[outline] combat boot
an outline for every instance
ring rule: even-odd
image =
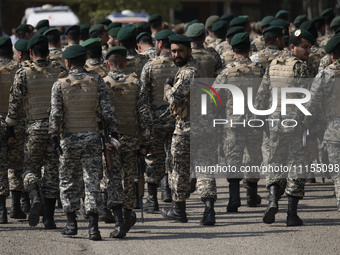
[[[161,198],[162,202],[172,202],[171,191],[171,190],[168,183],[168,174],[167,174],[162,178],[161,183],[161,188],[160,186],[161,194]]]
[[[157,211],[159,211],[159,205],[157,199],[157,184],[152,183],[148,183],[148,195],[146,199],[146,201],[143,207],[144,211],[147,213],[154,213]]]
[[[28,219],[30,227],[31,226],[36,226],[39,222],[39,218],[40,214],[42,211],[42,205],[38,190],[38,188],[37,184],[33,183],[28,186],[28,191],[31,202],[31,205]]]
[[[52,198],[44,198],[44,202],[43,219],[43,223],[46,229],[56,229],[56,225],[54,220],[54,216],[56,201],[56,199]]]
[[[288,202],[287,221],[287,226],[299,226],[303,225],[303,222],[297,214],[297,207],[299,200],[299,198],[290,196],[288,196]]]
[[[11,191],[12,195],[12,205],[10,214],[10,218],[19,219],[26,219],[26,214],[22,211],[20,202],[21,196],[21,191]]]
[[[21,197],[21,207],[22,211],[26,214],[28,214],[30,210],[30,199],[28,193],[29,192],[22,192]]]
[[[127,232],[124,221],[123,216],[122,207],[121,205],[117,205],[112,208],[113,211],[117,221],[113,232],[110,233],[110,237],[113,238],[121,238],[125,237]]]
[[[261,204],[261,198],[258,194],[257,192],[258,190],[258,183],[256,182],[252,182],[246,181],[247,200],[247,206],[250,207],[257,207],[257,205]]]
[[[205,206],[205,210],[203,214],[203,219],[202,217],[201,224],[204,225],[214,225],[215,223],[215,217],[214,204],[214,200],[212,198],[208,198],[204,200]]]
[[[105,222],[106,223],[115,223],[115,218],[112,214],[111,212],[107,207],[107,194],[106,192],[102,192],[101,194],[102,202],[102,209],[100,214],[100,220]]]
[[[0,195],[0,224],[7,224],[8,222],[7,216],[6,201],[6,196],[2,195]]]
[[[229,182],[229,202],[227,206],[227,212],[238,212],[238,207],[242,206],[241,205],[240,198],[240,179],[230,179]]]
[[[90,213],[89,216],[89,239],[95,241],[102,240],[98,226],[98,214],[96,213]]]
[[[129,231],[131,227],[135,225],[137,219],[136,215],[137,214],[130,209],[127,209],[123,208],[123,214],[125,229],[127,233]]]
[[[163,208],[161,209],[161,213],[163,217],[169,220],[174,220],[178,222],[184,223],[188,222],[186,211],[186,202],[184,201],[180,202],[172,202],[172,207],[168,208]]]
[[[67,216],[67,224],[62,230],[62,235],[77,235],[78,228],[77,226],[76,213],[74,212],[70,212],[66,214]]]
[[[267,224],[271,224],[275,222],[275,215],[278,211],[278,202],[280,198],[279,187],[276,185],[271,185],[269,188],[269,195],[268,197],[269,203],[266,209],[265,213],[263,217],[263,222]]]

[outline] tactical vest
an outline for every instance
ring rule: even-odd
[[[258,63],[262,65],[264,69],[265,68],[271,63],[272,59],[273,60],[277,57],[278,57],[277,55],[269,54],[268,53],[266,50],[266,49],[259,51],[258,54]]]
[[[127,73],[136,73],[138,78],[140,78],[140,77],[142,70],[143,67],[148,60],[148,57],[144,55],[138,54],[138,55],[132,58],[127,57],[128,62],[124,72]]]
[[[62,53],[58,54],[51,54],[48,56],[48,60],[58,62],[56,63],[60,64],[61,67],[65,68],[65,64],[62,57]]]
[[[215,60],[213,56],[207,50],[203,49],[192,49],[192,55],[195,60],[197,60],[200,65],[199,65],[198,71],[200,78],[214,78],[215,70],[214,72],[215,66]]]
[[[99,74],[102,78],[106,77],[109,71],[109,70],[105,64],[91,65],[90,65],[87,63],[86,62],[85,69],[89,72],[94,72]]]
[[[153,75],[152,90],[151,94],[152,98],[151,102],[152,106],[157,107],[157,108],[164,105],[168,105],[168,104],[164,99],[164,85],[167,78],[174,78],[178,69],[178,68],[173,62],[171,58],[161,57],[156,57],[152,62],[152,71]]]
[[[135,73],[130,75],[126,75],[124,78],[117,80],[119,81],[113,79],[109,76],[105,77],[104,80],[109,88],[111,100],[115,108],[120,128],[118,133],[136,136],[138,135],[137,118],[136,107],[137,109],[137,99],[138,79]]]
[[[232,50],[229,50],[225,51],[221,57],[223,59],[225,67],[226,66],[229,64],[233,63],[235,60],[234,54]]]
[[[78,132],[98,132],[98,124],[99,120],[97,114],[99,110],[98,88],[98,84],[99,74],[89,74],[84,78],[79,80],[70,74],[65,77],[58,78],[61,85],[62,94],[63,98],[63,108],[64,114],[63,118],[64,124],[62,131],[62,133]]]
[[[270,78],[271,88],[278,88],[278,104],[276,109],[276,113],[281,111],[281,88],[294,87],[294,65],[300,61],[296,57],[291,57],[287,59],[277,58],[272,61],[270,65],[269,72]],[[287,104],[286,109],[287,114],[290,113],[296,113],[298,109],[297,107],[291,104]],[[293,93],[288,93],[286,98],[294,98]],[[272,103],[270,100],[270,105]]]
[[[26,120],[33,120],[45,118],[49,118],[49,114],[48,110],[50,106],[51,96],[51,90],[54,83],[57,79],[60,72],[60,65],[56,62],[51,62],[49,65],[41,67],[35,63],[31,61],[26,61],[21,64],[26,73],[27,83],[27,104],[25,104],[26,116]]]
[[[16,62],[12,61],[6,65],[0,66],[0,113],[7,113],[8,111],[9,95],[10,89],[13,84],[15,73],[18,68],[18,66]]]
[[[327,118],[340,118],[340,88],[338,80],[340,77],[340,66],[338,63],[334,63],[329,66],[330,69],[334,71],[334,76],[335,80],[331,96],[326,102],[325,110]]]
[[[242,90],[244,96],[245,95],[249,94],[247,91],[248,87],[252,87],[254,89],[252,90],[253,102],[254,102],[255,97],[262,80],[261,68],[258,64],[254,63],[245,64],[241,64],[235,63],[237,64],[231,64],[226,67],[228,71],[228,83],[232,84]],[[248,119],[251,117],[251,113],[248,109],[248,107],[245,107],[245,116],[233,116],[233,120],[241,119]],[[233,110],[232,100],[228,100],[227,105],[227,115],[230,116],[232,115],[232,108]],[[246,96],[244,98],[244,105],[246,106],[248,105]]]

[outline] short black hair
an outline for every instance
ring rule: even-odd
[[[104,33],[106,31],[100,32],[99,32],[95,30],[93,31],[89,34],[90,38],[97,38],[101,37]]]
[[[146,44],[154,46],[153,45],[153,40],[151,36],[152,35],[143,35],[143,36],[139,38],[138,43],[141,44]]]
[[[131,40],[119,41],[120,45],[128,49],[135,49],[136,45],[136,40],[134,39]]]
[[[45,36],[48,38],[49,45],[50,43],[51,45],[56,46],[60,41],[60,32],[58,31],[52,31],[50,32]]]
[[[80,37],[80,33],[79,29],[75,28],[76,29],[70,29],[67,34],[68,38],[73,41],[79,41]]]
[[[156,29],[162,26],[162,20],[156,20],[149,22],[151,28]]]
[[[111,54],[108,59],[109,63],[116,68],[121,69],[123,69],[123,66],[126,60],[126,57],[125,57],[121,55],[119,55]]]
[[[0,48],[0,57],[6,58],[8,59],[12,59],[13,57],[13,51],[12,47],[3,47],[5,48]]]
[[[213,32],[217,38],[224,39],[225,39],[227,31],[227,27],[220,29],[214,32]]]
[[[195,42],[204,40],[205,36],[205,33],[200,36],[191,38],[193,42],[194,41]]]
[[[86,55],[83,55],[72,59],[68,59],[70,62],[71,60],[71,66],[76,67],[83,67],[85,65],[86,61]]]
[[[87,53],[90,58],[101,58],[102,56],[102,49],[100,45],[96,46],[87,48]]]
[[[168,49],[172,48],[171,47],[171,45],[168,39],[163,39],[158,41],[162,41],[163,45],[162,44],[163,48]]]
[[[302,41],[302,37],[298,36],[300,37],[298,37],[293,34],[292,33],[289,39],[289,45],[292,44],[295,46],[299,46],[300,45]]]
[[[16,32],[19,39],[25,39],[26,35],[26,33],[29,33],[27,31],[21,30]]]
[[[33,53],[36,57],[45,58],[49,55],[48,43],[42,42],[40,43],[39,43],[33,46],[31,49]]]
[[[249,43],[245,43],[237,45],[237,46],[231,48],[235,51],[235,53],[240,54],[245,54],[249,52],[250,50],[250,41]]]
[[[264,36],[264,39],[265,45],[276,45],[276,38],[280,38],[281,36],[269,34],[269,35]]]

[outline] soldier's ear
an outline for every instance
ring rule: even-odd
[[[289,49],[291,52],[294,51],[295,45],[291,44],[289,45]]]
[[[111,69],[110,66],[110,64],[108,60],[106,60],[105,63],[108,68]]]

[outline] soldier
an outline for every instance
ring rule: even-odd
[[[28,40],[30,39],[30,33],[29,26],[26,24],[22,24],[20,25],[16,28],[16,32],[19,39],[23,39]]]
[[[63,68],[65,70],[64,62],[62,58],[61,44],[60,39],[60,33],[58,29],[54,28],[51,28],[47,30],[42,34],[44,35],[48,38],[49,46],[49,54],[48,59],[51,61],[55,61],[59,63]]]
[[[142,113],[151,110],[152,111],[153,129],[150,145],[152,150],[147,154],[145,160],[147,165],[146,170],[147,174],[146,183],[147,181],[148,195],[143,209],[147,212],[152,213],[159,211],[159,207],[157,197],[157,187],[160,181],[162,194],[161,200],[167,202],[171,202],[171,192],[168,186],[168,173],[171,172],[171,153],[170,149],[172,135],[175,127],[175,120],[171,114],[169,108],[169,104],[163,100],[164,92],[164,84],[167,77],[174,77],[178,69],[171,58],[170,45],[168,36],[176,34],[170,30],[163,30],[155,34],[157,57],[145,64],[142,71],[140,81],[140,88],[138,92],[139,103],[138,108],[138,112]]]
[[[16,62],[21,63],[25,61],[30,59],[29,52],[27,49],[28,42],[29,41],[24,39],[20,39],[15,43],[14,47],[14,51],[13,60],[18,61]]]
[[[208,17],[205,24],[205,27],[208,34],[206,37],[205,42],[205,46],[208,47],[212,47],[210,46],[216,39],[213,35],[213,34],[211,30],[211,26],[212,28],[213,23],[219,20],[219,16],[215,15],[211,15],[213,16]]]
[[[106,62],[110,69],[109,73],[105,80],[110,92],[110,96],[115,105],[120,127],[118,131],[118,136],[121,146],[118,152],[113,159],[116,163],[112,167],[117,176],[122,169],[124,176],[124,216],[126,231],[135,224],[135,215],[132,211],[136,205],[136,194],[134,182],[137,175],[137,157],[140,152],[145,156],[145,151],[140,149],[140,145],[147,145],[145,142],[149,140],[151,124],[151,114],[149,108],[137,115],[137,105],[139,105],[139,99],[137,96],[137,91],[139,88],[139,81],[134,73],[128,74],[124,72],[127,64],[127,49],[120,46],[115,46],[108,51],[106,58]],[[111,202],[109,198],[108,206]]]
[[[138,52],[145,55],[150,59],[151,59],[157,56],[156,51],[153,44],[153,39],[150,34],[146,32],[141,32],[143,33],[138,34],[136,38]]]
[[[103,80],[98,74],[87,72],[84,67],[86,59],[86,49],[79,45],[72,45],[64,51],[63,56],[68,72],[60,74],[57,81],[53,84],[51,100],[51,112],[49,122],[49,132],[51,139],[52,147],[58,154],[60,158],[60,169],[59,167],[61,199],[64,211],[67,215],[67,224],[62,231],[62,235],[77,235],[77,229],[76,211],[80,209],[80,198],[82,197],[85,187],[85,210],[89,220],[89,240],[101,240],[101,236],[98,227],[98,207],[100,203],[100,181],[102,162],[102,147],[100,135],[98,133],[98,114],[100,113],[111,132],[116,132],[116,121],[107,89]],[[58,140],[59,135],[60,136],[60,146]]]
[[[63,51],[65,51],[67,48],[68,47],[75,44],[79,44],[80,38],[80,26],[78,25],[73,25],[75,26],[68,27],[65,32],[67,44],[62,50]]]
[[[150,24],[151,32],[152,37],[154,38],[157,33],[163,29],[162,18],[162,16],[158,14],[152,14],[148,19],[148,23]]]
[[[191,49],[190,45],[191,39],[183,35],[170,35],[169,39],[171,46],[171,52],[175,65],[179,66],[180,68],[176,74],[173,84],[170,79],[165,82],[164,93],[164,97],[170,104],[170,108],[173,115],[176,115],[176,125],[173,137],[172,138],[171,151],[173,158],[173,168],[171,173],[169,176],[169,181],[172,193],[172,207],[168,208],[162,208],[161,212],[163,217],[169,220],[173,220],[184,223],[188,221],[186,211],[186,199],[188,199],[190,195],[189,174],[190,176],[190,119],[189,107],[190,95],[190,87],[198,76],[197,69],[192,65]]]
[[[270,104],[270,91],[274,88],[295,87],[307,89],[310,87],[306,78],[310,78],[306,61],[310,52],[310,47],[315,43],[315,39],[308,31],[301,29],[296,29],[290,38],[290,52],[273,60],[266,70],[266,72],[256,96],[254,107],[259,110],[268,109]],[[291,125],[285,126],[279,124],[273,125],[269,125],[270,145],[270,153],[268,163],[274,167],[282,165],[286,166],[290,165],[299,166],[304,164],[304,149],[302,141],[303,131],[303,127],[301,124],[302,116],[296,106],[288,106],[285,118],[294,120],[298,123],[293,128]],[[263,217],[263,223],[270,224],[275,221],[275,215],[278,210],[278,202],[285,189],[288,199],[287,226],[298,226],[304,224],[297,214],[297,207],[299,199],[303,199],[305,180],[296,172],[290,171],[287,180],[283,173],[270,173],[267,177],[267,189],[269,189],[269,203]],[[282,119],[281,110],[278,106],[274,113],[268,116],[269,119]]]
[[[109,49],[118,44],[117,35],[119,31],[122,28],[120,27],[113,27],[115,28],[111,28],[108,33],[109,34],[108,47]]]
[[[321,18],[322,16],[325,20],[325,35],[331,35],[332,33],[331,28],[330,30],[330,25],[335,16],[333,10],[333,8],[329,8],[324,10],[323,10],[321,14]]]
[[[216,39],[213,44],[208,45],[208,47],[211,47],[218,51],[218,45],[222,43],[225,39],[228,27],[228,23],[224,20],[219,20],[215,22],[214,23],[211,28],[213,35]]]
[[[99,24],[91,26],[90,31],[89,29],[90,38],[97,38],[101,39],[102,47],[102,57],[104,61],[105,57],[105,56],[108,49],[107,43],[109,39],[108,31],[106,26],[102,24]]]
[[[15,136],[14,131],[24,109],[26,114],[24,160],[24,172],[23,176],[25,189],[28,191],[31,201],[31,205],[29,217],[29,225],[34,226],[38,224],[42,205],[39,193],[39,186],[44,203],[43,221],[45,228],[50,229],[57,228],[53,219],[56,200],[59,196],[58,173],[58,156],[51,150],[48,132],[48,123],[50,99],[50,93],[53,82],[58,76],[60,72],[60,66],[55,62],[48,62],[47,57],[49,52],[48,47],[48,38],[42,35],[37,34],[30,39],[27,47],[30,51],[31,61],[23,62],[21,67],[16,73],[12,89],[10,95],[8,114],[6,120],[8,127],[11,131],[9,135],[13,140]],[[43,176],[40,172],[43,165],[44,171]]]
[[[89,33],[90,26],[87,24],[81,24],[80,27],[80,40],[79,44],[81,44],[88,39],[89,39],[90,36]]]
[[[17,162],[13,162],[13,156],[16,156],[22,155],[22,149],[20,154],[20,146],[23,141],[19,141],[15,144],[10,145],[10,135],[13,129],[6,126],[5,120],[8,110],[8,101],[10,88],[13,83],[15,73],[18,68],[18,64],[12,60],[13,56],[12,44],[10,38],[1,37],[0,40],[0,73],[1,77],[0,84],[1,97],[0,104],[0,131],[1,135],[0,140],[0,214],[0,224],[6,224],[7,222],[6,198],[9,194],[9,187],[8,168],[12,168],[10,180],[15,184],[15,179],[17,179],[17,187],[12,187],[12,199],[11,218],[25,219],[26,215],[22,211],[20,207],[20,200],[22,188],[22,181],[19,174],[22,172],[22,158],[19,157],[19,161]],[[12,157],[9,163],[9,155],[11,146],[14,149],[19,149],[19,151],[14,155],[12,150]],[[22,138],[20,132],[18,135],[18,139]],[[19,180],[15,177],[19,176]],[[15,158],[18,160],[18,157]]]
[[[266,16],[261,20],[260,27],[260,32],[262,33],[262,37],[261,35],[257,37],[251,42],[253,46],[251,47],[255,48],[254,47],[259,51],[263,50],[265,48],[265,44],[264,37],[263,33],[266,28],[270,26],[269,23],[275,19],[274,16]]]
[[[293,23],[296,29],[299,28],[300,28],[300,26],[303,22],[308,21],[307,15],[298,15],[294,20],[294,22]]]
[[[276,13],[275,18],[276,19],[281,19],[286,21],[289,22],[289,12],[286,10],[280,10]]]
[[[48,19],[42,19],[44,20],[40,20],[37,24],[35,28],[36,32],[38,32],[42,29],[45,28],[49,29],[50,28],[49,21]]]
[[[205,40],[205,31],[204,24],[200,23],[197,23],[190,26],[187,31],[186,35],[194,41],[191,43],[192,51],[192,55],[195,60],[199,63],[199,67],[198,71],[201,78],[213,78],[217,76],[219,72],[222,67],[222,63],[219,55],[215,58],[213,54],[208,50],[204,48],[203,44]]]
[[[284,31],[284,46],[285,44],[284,48],[288,50],[289,46],[289,31],[290,23],[285,21],[286,20],[279,19],[275,19],[268,24],[271,26],[278,26],[283,27]]]
[[[223,64],[224,69],[228,64],[230,64],[234,62],[234,54],[230,45],[231,40],[234,35],[244,32],[244,27],[242,26],[235,26],[231,28],[230,28],[226,35],[227,40],[229,44],[230,48],[225,48],[224,52],[222,52],[221,57]]]
[[[334,169],[339,167],[339,154],[340,156],[339,145],[340,140],[338,124],[340,117],[339,109],[340,95],[338,84],[340,75],[340,66],[338,60],[340,57],[340,36],[334,35],[328,42],[325,48],[327,54],[330,54],[331,62],[332,64],[319,72],[312,85],[311,92],[311,100],[306,104],[306,108],[311,112],[312,116],[317,115],[321,112],[325,114],[327,119],[327,126],[324,137],[324,143],[325,141],[329,160],[329,171],[331,171],[330,166],[334,166]],[[332,178],[334,182],[336,194],[338,211],[340,211],[340,177],[339,172],[334,171],[332,174]],[[305,117],[304,123],[309,126],[308,121],[314,117]],[[309,127],[313,130],[313,124]]]

